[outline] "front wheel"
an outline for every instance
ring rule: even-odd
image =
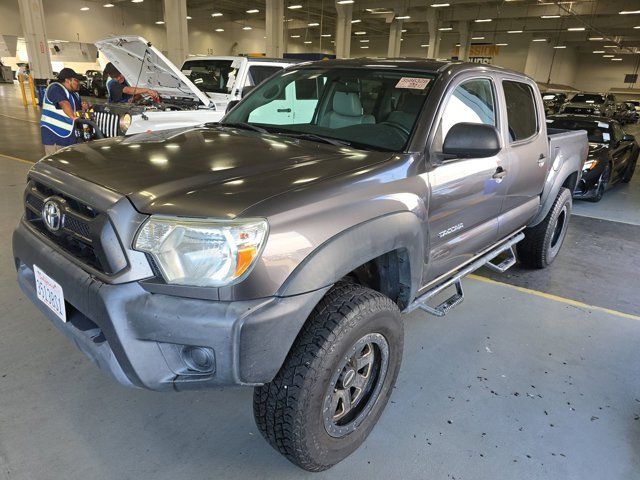
[[[637,154],[635,158],[629,164],[625,171],[621,180],[622,183],[629,183],[631,180],[634,174],[637,163],[638,157],[640,154]]]
[[[254,390],[254,415],[258,428],[269,443],[294,464],[308,471],[320,471],[328,469],[348,456],[362,444],[377,422],[389,399],[399,371],[403,348],[403,328],[398,307],[387,297],[373,290],[354,284],[341,282],[330,290],[313,311],[279,372],[271,382]]]
[[[604,169],[599,178],[594,196],[587,200],[595,203],[601,201],[603,197],[608,184],[611,178],[611,165],[607,164]]]
[[[525,238],[517,246],[518,257],[521,263],[528,267],[542,269],[552,264],[558,254],[566,236],[572,205],[572,196],[570,190],[566,188],[561,188],[551,209],[542,222],[525,230]]]

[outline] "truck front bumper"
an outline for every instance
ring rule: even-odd
[[[246,301],[224,302],[150,293],[140,283],[108,284],[99,281],[40,240],[22,221],[13,234],[13,248],[19,283],[23,291],[40,310],[95,363],[123,385],[158,390],[197,389],[230,385],[253,385],[266,383],[276,375],[307,316],[330,287],[292,297],[273,297]],[[33,264],[39,267],[63,287],[68,322],[63,322],[36,297]]]

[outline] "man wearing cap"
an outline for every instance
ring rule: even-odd
[[[75,71],[69,68],[63,68],[57,78],[57,82],[51,82],[47,88],[43,98],[41,118],[41,134],[46,156],[51,154],[62,148],[76,143],[76,138],[74,130],[74,123],[79,110],[88,108],[86,102],[81,102],[78,92],[80,87],[79,78]]]
[[[109,103],[122,103],[137,99],[136,97],[146,94],[150,96],[156,101],[159,97],[158,92],[149,88],[131,87],[118,69],[110,62],[105,67],[103,75],[111,78],[106,84],[108,95],[107,93]]]

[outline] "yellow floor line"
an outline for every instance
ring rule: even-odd
[[[12,156],[6,154],[0,153],[0,157],[8,159],[15,161],[32,165],[36,162],[35,161],[31,161],[24,159]]]
[[[625,318],[640,321],[640,316],[626,313],[615,310],[588,304],[578,301],[543,292],[509,284],[501,282],[474,274],[471,274],[467,276],[469,278],[483,282],[506,287],[516,290],[520,292],[544,298],[562,303],[580,308],[597,311]]]

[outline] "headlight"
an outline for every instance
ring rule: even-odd
[[[131,125],[132,119],[131,115],[127,113],[126,113],[120,117],[119,124],[120,129],[124,134],[128,130]]]
[[[583,168],[584,171],[592,170],[597,166],[598,162],[598,160],[596,159],[590,159],[592,160],[588,160],[584,163]]]
[[[594,109],[593,112],[594,115],[599,115],[601,114],[601,110],[597,109]]]
[[[267,222],[261,218],[241,221],[211,221],[196,219],[152,216],[143,225],[139,231],[134,242],[134,248],[152,255],[166,282],[172,284],[213,287],[226,286],[240,281],[249,273],[260,253],[268,232]]]

